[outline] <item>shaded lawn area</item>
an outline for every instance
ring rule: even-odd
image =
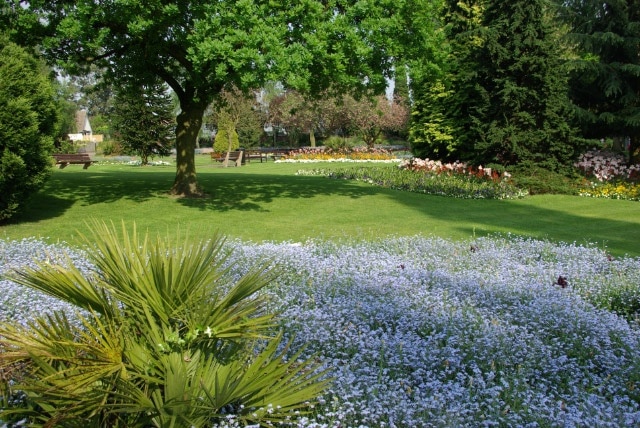
[[[382,189],[365,183],[295,175],[296,170],[319,166],[294,164],[252,163],[240,168],[218,168],[199,158],[198,181],[210,194],[210,198],[191,200],[171,198],[167,193],[175,176],[175,166],[138,167],[126,165],[94,165],[90,169],[70,168],[55,171],[45,189],[32,199],[24,216],[18,221],[0,228],[0,238],[18,239],[31,236],[77,244],[77,230],[85,230],[85,220],[94,219],[135,222],[141,230],[171,234],[178,228],[194,237],[209,236],[218,230],[230,236],[252,241],[302,241],[308,238],[345,239],[373,239],[393,235],[425,235],[457,240],[498,233],[508,233],[553,241],[597,245],[615,255],[640,256],[640,206],[637,202],[597,199],[557,195],[541,195],[518,200],[465,200]]]

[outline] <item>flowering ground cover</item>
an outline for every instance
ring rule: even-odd
[[[325,148],[304,148],[290,151],[284,159],[280,160],[281,162],[322,161],[399,161],[392,151],[382,148],[371,148],[364,146],[356,146],[356,147],[337,149]]]
[[[640,201],[640,165],[627,165],[626,159],[622,154],[605,151],[595,150],[584,153],[578,160],[575,165],[585,176],[589,181],[588,185],[579,190],[578,194],[582,196],[599,198],[618,199]]]
[[[373,427],[582,426],[615,427],[640,425],[640,334],[637,323],[640,280],[640,258],[611,258],[599,249],[503,236],[460,242],[420,237],[390,238],[374,242],[337,243],[323,242],[250,244],[239,241],[228,242],[230,275],[238,276],[258,259],[271,256],[283,273],[268,291],[272,308],[280,313],[281,325],[287,336],[294,337],[294,349],[306,343],[308,355],[314,354],[334,376],[332,388],[313,414],[292,417],[294,427]],[[0,319],[28,320],[31,315],[57,309],[68,310],[51,300],[5,280],[0,282]],[[30,264],[33,258],[54,259],[65,247],[30,239],[21,241],[0,241],[0,272]],[[75,264],[90,270],[80,250],[70,250]],[[231,415],[223,427],[238,426]]]
[[[529,192],[518,188],[511,183],[507,177],[496,177],[491,174],[485,175],[483,171],[471,171],[465,168],[461,170],[429,170],[409,168],[404,160],[400,165],[391,166],[365,167],[352,166],[345,168],[328,170],[323,168],[302,170],[298,171],[297,175],[319,175],[334,179],[357,180],[380,186],[397,190],[467,199],[515,199],[525,197]]]

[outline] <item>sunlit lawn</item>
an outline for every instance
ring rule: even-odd
[[[25,215],[15,223],[0,228],[0,237],[14,239],[35,236],[51,241],[77,242],[77,231],[84,231],[86,220],[94,218],[108,220],[134,222],[142,229],[161,233],[172,232],[179,228],[197,236],[208,235],[218,230],[230,236],[252,241],[303,241],[309,238],[328,238],[370,239],[388,236],[422,235],[443,237],[456,240],[496,233],[510,233],[530,237],[582,244],[594,244],[615,254],[640,255],[640,203],[634,202],[551,195],[530,197],[518,200],[463,200],[383,189],[364,183],[294,175],[297,170],[319,166],[306,164],[282,164],[254,162],[239,168],[222,168],[213,164],[207,156],[197,156],[199,183],[210,193],[210,198],[194,200],[177,199],[166,195],[175,177],[175,166],[138,166],[97,164],[84,171],[79,165],[55,171],[45,189],[33,198]],[[332,164],[321,164],[324,169]]]

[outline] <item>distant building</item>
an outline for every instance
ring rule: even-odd
[[[103,135],[99,134],[94,135],[92,130],[87,111],[83,109],[76,112],[76,133],[72,134],[68,134],[70,140],[76,142],[87,142],[98,143],[103,141]]]

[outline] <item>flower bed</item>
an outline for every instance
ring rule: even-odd
[[[624,156],[618,153],[597,150],[593,150],[583,154],[574,165],[588,178],[594,178],[600,182],[605,182],[613,180],[624,180],[637,181],[640,177],[640,165],[627,165]]]
[[[320,175],[336,179],[357,180],[392,189],[443,196],[471,199],[510,199],[526,197],[527,192],[517,188],[510,183],[507,176],[502,177],[496,176],[495,172],[484,170],[472,170],[465,167],[460,169],[443,169],[433,170],[414,168],[415,163],[411,161],[403,161],[400,167],[361,167],[341,168],[329,170],[322,169],[306,170],[298,170],[297,175]]]
[[[640,260],[635,258],[612,259],[599,249],[505,236],[462,242],[416,237],[389,239],[371,243],[344,244],[321,242],[248,244],[230,241],[229,274],[238,277],[258,259],[272,258],[284,272],[268,290],[274,310],[281,310],[285,335],[294,337],[293,350],[307,344],[306,356],[314,354],[335,376],[332,389],[312,415],[292,416],[293,426],[318,428],[440,426],[474,427],[481,426],[596,426],[601,427],[636,426],[640,424],[640,333],[634,321],[640,286]],[[0,318],[29,319],[30,315],[55,308],[55,301],[2,280],[0,284]],[[57,257],[62,247],[29,240],[19,242],[0,241],[0,274],[9,267],[28,266],[33,258]],[[218,427],[238,427],[231,416]],[[81,263],[82,253],[75,250],[73,257]],[[627,313],[626,319],[611,311]]]
[[[585,176],[586,178],[591,180],[588,187],[579,190],[578,194],[582,196],[599,198],[618,199],[637,201],[640,200],[640,165],[627,165],[624,156],[618,153],[595,150],[583,154],[575,165]]]
[[[356,147],[347,149],[313,148],[305,148],[291,151],[282,161],[348,161],[393,161],[398,158],[390,151],[385,149],[356,146]]]

